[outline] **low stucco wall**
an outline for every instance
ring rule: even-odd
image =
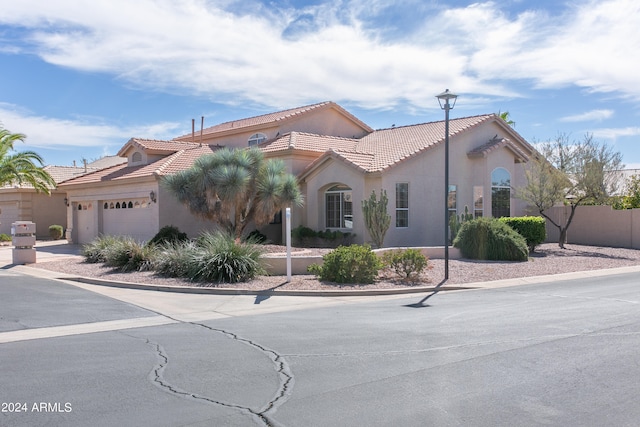
[[[297,255],[291,257],[291,270],[293,275],[299,275],[308,274],[307,267],[312,264],[322,264],[322,256],[318,255]],[[266,255],[262,257],[263,264],[270,275],[286,275],[286,256],[278,255]],[[429,259],[440,259],[444,258],[444,247],[418,247],[412,249],[417,249]],[[460,259],[461,255],[459,249],[450,246],[449,251],[449,259]],[[379,255],[389,251],[410,249],[406,247],[398,247],[394,248],[389,248],[375,249],[374,252]]]

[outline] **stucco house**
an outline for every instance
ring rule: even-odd
[[[52,190],[50,195],[39,193],[29,184],[21,185],[6,185],[0,188],[0,233],[9,235],[11,231],[11,224],[17,221],[31,221],[36,223],[36,238],[45,239],[49,237],[49,225],[59,225],[66,229],[67,219],[67,206],[66,192],[57,188]],[[102,168],[122,163],[124,159],[114,156],[107,156],[90,163],[86,163],[82,166],[64,166],[48,165],[44,167],[56,184],[89,173],[97,171]]]
[[[354,233],[356,242],[370,242],[362,217],[361,202],[382,189],[387,192],[392,220],[384,242],[385,246],[442,246],[444,223],[444,121],[374,130],[334,102],[324,102],[312,105],[224,123],[167,141],[131,138],[117,154],[127,159],[127,163],[62,182],[58,187],[66,192],[69,203],[67,214],[67,239],[84,244],[100,234],[130,235],[140,240],[148,240],[164,225],[173,225],[193,236],[213,225],[193,217],[160,183],[162,177],[190,166],[196,158],[224,146],[240,148],[255,146],[261,149],[267,158],[282,158],[291,173],[297,176],[305,199],[304,207],[292,209],[292,226],[304,225],[316,230],[328,229]],[[533,147],[494,113],[477,116],[451,119],[450,124],[450,170],[448,206],[451,215],[462,213],[466,207],[476,216],[511,216],[524,214],[524,204],[512,197],[512,188],[523,184],[525,179],[523,166],[534,152]],[[274,223],[260,229],[273,241],[282,242],[284,226],[277,216]]]

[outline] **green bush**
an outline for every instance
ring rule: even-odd
[[[158,274],[168,277],[173,277],[184,278],[189,277],[189,272],[197,268],[192,264],[198,248],[195,242],[189,241],[176,241],[172,242],[168,242],[162,245],[158,245],[156,256],[154,257],[153,268]]]
[[[467,258],[474,259],[514,261],[526,261],[528,258],[528,249],[525,239],[519,234],[505,223],[493,218],[478,218],[464,223],[461,228],[454,242],[454,246],[460,249],[463,256]]]
[[[63,227],[59,225],[50,225],[48,229],[49,231],[49,235],[53,240],[57,240],[62,238],[63,234]]]
[[[428,267],[428,258],[422,254],[418,249],[408,249],[406,250],[388,251],[383,254],[382,259],[383,262],[386,267],[392,270],[398,275],[407,280],[419,276],[422,271]]]
[[[544,218],[532,216],[527,216],[523,217],[503,217],[499,219],[508,225],[522,236],[524,237],[530,252],[534,251],[536,246],[544,242],[546,238],[546,222]]]
[[[153,259],[156,249],[155,245],[146,245],[136,241],[132,237],[124,236],[115,241],[114,243],[103,250],[105,265],[117,268],[124,272],[131,271],[142,271],[152,269],[153,263]]]
[[[186,233],[182,232],[176,227],[172,225],[168,225],[161,228],[157,234],[146,244],[151,245],[158,245],[166,243],[180,242],[188,240],[188,237]]]
[[[349,246],[340,246],[327,254],[323,256],[323,265],[310,266],[309,271],[319,277],[320,280],[342,283],[373,283],[378,274],[378,272],[383,266],[381,261],[371,249],[370,245],[353,245]]]
[[[95,239],[91,242],[83,246],[82,250],[82,254],[84,257],[86,262],[91,263],[103,263],[106,261],[105,250],[123,239],[119,236],[103,235]]]
[[[4,233],[1,234],[0,235],[0,242],[7,242],[12,241],[12,237]]]
[[[244,240],[245,242],[255,244],[265,244],[267,241],[267,236],[262,233],[258,230],[253,230],[253,231],[249,233],[247,237]]]
[[[291,231],[292,238],[302,239],[307,238],[313,238],[318,236],[318,233],[312,229],[308,227],[302,226],[298,226]]]
[[[225,283],[236,283],[250,280],[261,274],[267,274],[260,262],[260,258],[263,252],[262,248],[258,245],[249,243],[236,243],[234,237],[228,234],[220,232],[205,232],[200,237],[191,258],[188,271],[188,278],[194,281]]]

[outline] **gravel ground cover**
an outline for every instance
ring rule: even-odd
[[[448,285],[465,284],[469,283],[582,271],[640,265],[640,250],[577,245],[566,245],[566,249],[560,249],[557,244],[548,243],[539,246],[526,262],[498,262],[465,260],[450,260]],[[439,284],[444,276],[444,260],[436,259],[429,261],[429,268],[418,280],[411,282],[396,279],[390,274],[382,272],[375,283],[366,285],[339,284],[319,281],[312,275],[294,275],[291,282],[286,283],[286,276],[261,276],[249,282],[234,284],[196,283],[181,279],[161,277],[152,272],[135,272],[123,273],[100,264],[85,263],[82,257],[71,257],[52,261],[40,262],[32,266],[72,275],[117,281],[157,285],[180,286],[200,286],[244,289],[256,291],[265,290],[308,290],[387,289],[435,285]],[[326,254],[329,249],[301,249],[295,248],[292,256]],[[266,245],[265,251],[272,254],[281,254],[286,251],[282,246]]]

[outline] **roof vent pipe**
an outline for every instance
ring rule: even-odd
[[[204,116],[201,117],[201,122],[200,139],[200,146],[202,146],[203,131],[204,121]]]
[[[192,119],[192,142],[195,143],[195,119]]]

